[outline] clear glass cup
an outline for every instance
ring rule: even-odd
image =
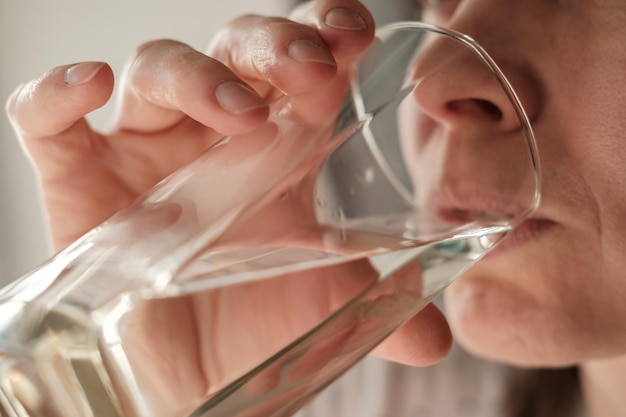
[[[540,179],[533,133],[518,98],[497,66],[478,44],[461,34],[416,22],[393,24],[379,30],[376,41],[354,68],[344,91],[329,99],[328,108],[297,112],[284,97],[273,102],[271,119],[253,134],[225,138],[193,163],[172,175],[132,205],[89,233],[31,273],[0,291],[0,404],[4,416],[97,416],[285,416],[293,413],[420,310],[538,207]]]

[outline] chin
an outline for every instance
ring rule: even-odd
[[[445,312],[454,338],[468,351],[483,358],[522,367],[562,367],[575,365],[596,358],[612,356],[626,351],[626,323],[614,317],[624,315],[623,296],[612,290],[610,274],[597,260],[603,257],[595,249],[594,240],[580,237],[592,235],[588,230],[577,231],[545,220],[532,220],[506,239],[448,288],[445,294]],[[599,285],[599,279],[606,283]]]
[[[566,366],[571,364],[571,358],[564,358],[562,348],[565,340],[555,328],[555,318],[547,317],[552,314],[541,307],[532,296],[512,286],[486,278],[469,277],[459,281],[449,288],[445,296],[445,311],[454,337],[466,350],[480,357],[519,366]]]

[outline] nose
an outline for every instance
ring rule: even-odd
[[[412,179],[416,201],[435,217],[444,218],[447,223],[483,218],[489,223],[497,212],[504,219],[517,217],[534,205],[537,182],[532,154],[529,150],[527,123],[519,105],[524,108],[530,122],[539,115],[540,97],[538,86],[526,72],[506,61],[506,71],[494,66],[490,58],[478,54],[472,43],[463,43],[452,37],[436,35],[426,40],[416,55],[409,73],[414,88],[409,99],[400,106],[401,139]],[[508,81],[501,77],[505,71]]]
[[[436,123],[451,129],[465,129],[471,126],[489,127],[502,132],[510,132],[520,128],[520,117],[507,87],[484,60],[472,48],[448,37],[438,36],[426,42],[418,54],[410,77],[416,84],[413,95],[420,110]],[[516,65],[509,59],[503,58],[494,69],[502,72],[531,122],[538,116],[540,105],[540,89],[530,72],[525,70],[522,65]]]

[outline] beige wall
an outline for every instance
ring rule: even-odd
[[[143,41],[163,37],[175,38],[202,49],[215,31],[236,15],[251,12],[270,14],[283,14],[291,0],[232,0],[228,1],[208,0],[203,1],[183,0],[133,0],[119,1],[57,0],[51,1],[29,0],[1,0],[0,5],[0,96],[3,102],[17,85],[41,74],[57,65],[84,60],[104,60],[109,62],[118,73],[134,47]],[[0,117],[0,282],[6,282],[34,267],[46,258],[49,254],[42,226],[41,213],[33,178],[28,162],[21,152],[6,117]],[[96,126],[106,129],[112,106],[107,106],[90,118]]]

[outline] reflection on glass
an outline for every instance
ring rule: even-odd
[[[502,74],[480,47],[462,35],[418,23],[403,23],[380,29],[376,42],[355,68],[350,87],[334,118],[310,121],[306,114],[285,113],[284,98],[273,103],[274,114],[263,128],[249,135],[226,138],[194,163],[171,176],[129,208],[97,228],[38,269],[4,289],[0,295],[0,404],[7,416],[121,417],[140,416],[283,416],[290,415],[416,313],[533,211],[538,203],[539,176],[533,136],[521,106]]]

